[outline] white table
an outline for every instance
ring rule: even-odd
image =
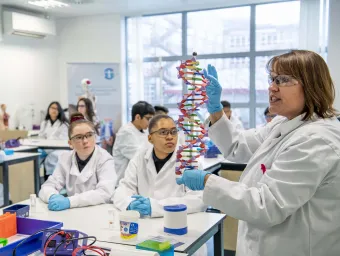
[[[34,161],[34,181],[35,193],[38,194],[40,187],[39,161],[39,157],[40,153],[13,153],[15,154],[6,156],[4,162],[0,163],[0,164],[3,168],[3,179],[4,201],[4,206],[10,205],[9,204],[9,165],[12,165],[24,162],[33,161]]]
[[[11,149],[15,152],[37,152],[38,147],[34,146],[25,146],[23,145],[18,147],[12,148]]]
[[[63,228],[68,229],[75,229],[96,237],[100,242],[104,242],[110,244],[121,244],[134,246],[138,243],[150,238],[152,236],[163,236],[185,243],[175,249],[176,252],[183,253],[190,255],[196,251],[212,237],[214,237],[214,256],[222,256],[224,251],[223,244],[223,221],[226,216],[225,214],[209,213],[203,212],[188,215],[188,234],[181,236],[170,235],[163,232],[163,218],[148,218],[139,220],[139,230],[138,239],[133,242],[128,242],[120,240],[119,219],[119,211],[115,209],[112,204],[107,204],[81,208],[76,208],[58,212],[49,211],[46,204],[37,199],[37,204],[36,209],[30,211],[30,217],[35,219],[48,220],[63,222]],[[114,208],[115,214],[114,228],[109,229],[109,219],[108,210]],[[29,204],[29,199],[20,203]]]
[[[32,146],[37,147],[43,149],[62,150],[70,150],[67,140],[50,140],[42,139],[36,138],[38,139],[26,139],[20,140],[20,143],[24,146]]]

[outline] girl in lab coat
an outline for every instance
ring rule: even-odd
[[[39,135],[40,138],[54,140],[67,140],[68,136],[68,128],[69,124],[68,120],[65,116],[65,114],[59,102],[54,101],[49,104],[46,115],[45,120],[41,123]],[[49,175],[51,175],[56,167],[58,160],[59,155],[63,153],[63,150],[42,150],[42,159],[44,159],[44,163],[46,174],[45,179]]]
[[[174,121],[170,116],[161,114],[150,119],[148,140],[152,144],[139,149],[136,154],[130,161],[126,170],[124,178],[121,180],[113,198],[114,205],[121,210],[130,209],[139,211],[141,215],[155,217],[163,216],[163,205],[183,204],[187,205],[189,213],[204,211],[206,208],[202,200],[202,192],[193,192],[183,185],[177,185],[175,171],[176,154],[174,153],[178,139],[178,132]]]
[[[204,190],[203,198],[205,203],[223,211],[229,216],[239,219],[237,247],[236,256],[322,256],[339,256],[340,247],[340,125],[336,118],[333,106],[335,90],[328,68],[324,60],[318,54],[309,51],[295,50],[288,53],[272,58],[267,65],[269,76],[269,91],[270,113],[279,115],[264,127],[248,130],[243,132],[235,129],[223,113],[220,101],[222,88],[217,79],[217,73],[214,67],[209,65],[205,75],[210,83],[207,87],[207,93],[209,97],[208,110],[210,114],[211,125],[209,131],[209,136],[229,160],[236,162],[249,162],[238,183],[201,171],[186,171],[177,182],[188,186],[194,190]]]
[[[100,125],[94,110],[93,105],[91,100],[86,98],[81,98],[78,100],[77,107],[77,111],[81,113],[85,118],[87,120],[93,123],[95,127],[97,134],[99,134],[99,127]]]
[[[42,186],[39,195],[40,199],[48,204],[48,208],[53,211],[58,211],[70,208],[109,203],[113,193],[116,182],[116,175],[114,169],[114,162],[112,157],[106,151],[95,144],[95,139],[96,135],[94,125],[85,119],[81,113],[76,113],[71,116],[71,122],[68,133],[69,137],[69,145],[74,150],[63,153],[59,159],[58,165],[55,171]],[[64,197],[58,193],[65,187],[68,197]]]

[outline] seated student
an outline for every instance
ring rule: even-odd
[[[87,120],[93,123],[96,129],[97,134],[99,134],[100,124],[100,123],[97,116],[96,116],[92,101],[90,99],[86,98],[81,98],[78,100],[77,107],[77,111],[82,114],[85,118]]]
[[[264,112],[264,116],[267,124],[268,123],[271,122],[273,118],[277,117],[276,116],[275,114],[271,114],[269,110],[269,107],[267,107]]]
[[[132,121],[121,127],[116,135],[116,137],[112,153],[115,163],[115,169],[117,173],[117,183],[124,177],[124,173],[129,162],[137,151],[139,147],[144,146],[148,144],[147,139],[148,134],[144,130],[148,128],[149,120],[154,116],[155,112],[154,107],[145,101],[140,101],[133,105],[132,110]]]
[[[65,115],[64,111],[61,106],[59,102],[55,101],[49,104],[46,115],[45,120],[41,123],[40,128],[39,137],[44,139],[59,140],[67,140],[68,136],[68,130],[69,122]],[[56,167],[58,161],[58,157],[65,151],[62,150],[42,150],[42,159],[44,159],[44,164],[46,173],[45,174],[45,179],[47,179],[47,176],[52,174]]]
[[[150,120],[148,140],[153,146],[141,148],[137,153],[130,161],[125,173],[124,177],[120,182],[113,197],[113,202],[116,207],[121,210],[131,209],[139,211],[141,215],[146,216],[157,217],[163,215],[163,205],[186,204],[189,213],[204,211],[206,207],[203,202],[202,197],[202,193],[189,190],[186,186],[177,185],[175,171],[176,155],[175,151],[178,139],[178,132],[174,121],[169,115],[157,115]]]
[[[236,116],[232,114],[231,105],[228,101],[221,101],[222,107],[223,105],[223,110],[228,119],[233,123],[236,129],[239,130],[244,130],[243,124],[242,123],[237,116]]]
[[[74,150],[65,152],[60,156],[58,164],[55,171],[42,186],[39,195],[40,199],[48,204],[49,210],[58,211],[70,208],[109,203],[114,191],[116,183],[116,174],[114,170],[114,162],[112,156],[105,150],[95,145],[95,139],[96,135],[95,128],[92,122],[87,121],[81,113],[74,113],[71,117],[71,123],[69,129],[69,145]],[[63,196],[58,193],[65,187],[68,197]]]
[[[169,109],[163,106],[157,105],[155,106],[154,107],[155,111],[155,115],[164,114],[168,115],[167,114],[169,113]]]

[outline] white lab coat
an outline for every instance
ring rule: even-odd
[[[142,147],[151,145],[147,139],[148,133],[144,131],[144,132],[139,131],[133,124],[134,123],[130,122],[120,128],[116,136],[114,147],[112,153],[115,163],[115,168],[117,175],[118,182],[124,177],[124,173],[127,167],[129,162],[141,146]]]
[[[41,124],[40,128],[39,137],[46,139],[57,140],[68,140],[68,124],[64,123],[61,123],[60,120],[56,120],[52,126],[52,124],[50,120],[44,120]],[[45,152],[49,155],[47,155],[44,163],[47,175],[51,175],[55,169],[57,165],[59,156],[64,152],[66,151],[64,150],[45,150]]]
[[[116,207],[121,210],[126,210],[128,206],[133,200],[130,196],[135,195],[139,195],[150,198],[152,213],[151,217],[158,217],[164,215],[163,206],[167,205],[182,204],[188,205],[187,206],[188,213],[200,212],[206,209],[202,199],[202,191],[192,191],[183,185],[177,185],[175,172],[176,154],[174,153],[171,158],[167,161],[158,174],[157,173],[152,155],[153,147],[148,147],[139,150],[137,154],[131,160],[125,172],[124,178],[120,181],[119,185],[114,194],[113,202]]]
[[[204,202],[223,211],[229,216],[240,219],[238,232],[237,249],[237,256],[338,256],[340,251],[340,123],[335,119],[321,119],[314,116],[313,121],[302,121],[302,115],[290,121],[283,117],[277,117],[263,128],[253,129],[242,132],[236,131],[228,119],[224,116],[209,128],[209,136],[228,159],[235,162],[249,162],[238,183],[234,182],[211,175],[206,184],[203,197]],[[261,164],[267,168],[263,174]]]
[[[234,126],[236,130],[240,131],[244,130],[244,128],[243,124],[237,116],[231,115],[230,120],[231,124]],[[208,116],[204,122],[204,127],[207,129],[209,129],[210,120]]]
[[[58,166],[54,172],[43,185],[39,193],[40,199],[47,203],[51,195],[58,194],[65,187],[70,203],[71,208],[77,207],[81,207],[106,203],[110,203],[110,200],[113,194],[117,179],[114,167],[114,162],[112,156],[105,150],[95,145],[95,150],[90,160],[80,173],[79,170],[74,150],[72,151],[67,151],[60,156]]]

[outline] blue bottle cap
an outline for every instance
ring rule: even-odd
[[[170,212],[181,212],[187,210],[187,206],[183,204],[178,204],[180,205],[174,205],[164,206],[164,210]]]

